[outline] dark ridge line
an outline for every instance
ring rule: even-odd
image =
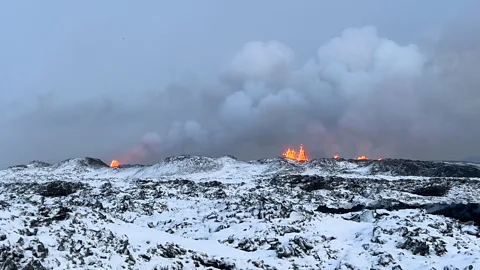
[[[473,222],[476,226],[480,226],[480,203],[467,203],[455,204],[437,203],[415,204],[407,204],[402,202],[392,201],[381,201],[371,205],[363,205],[359,204],[354,206],[351,208],[331,208],[320,204],[315,211],[328,214],[344,214],[363,211],[366,210],[386,210],[390,212],[393,211],[413,209],[415,210],[419,209],[426,210],[427,214],[439,215],[457,220],[463,222]]]

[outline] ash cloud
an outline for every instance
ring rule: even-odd
[[[278,41],[253,41],[245,44],[215,81],[174,83],[157,92],[146,93],[138,100],[109,99],[62,106],[56,103],[39,107],[30,114],[9,122],[7,132],[1,134],[4,146],[16,160],[35,159],[57,159],[75,156],[98,156],[104,158],[122,158],[131,163],[151,163],[167,156],[183,153],[216,156],[231,154],[243,159],[250,159],[277,156],[287,147],[296,147],[303,142],[311,155],[320,157],[338,154],[345,157],[368,156],[425,159],[456,159],[479,154],[480,78],[477,74],[476,66],[480,59],[478,44],[461,49],[444,40],[423,46],[412,44],[400,44],[380,35],[374,26],[346,29],[338,36],[323,44],[307,63],[299,63],[292,48]],[[5,156],[0,163],[9,163]]]

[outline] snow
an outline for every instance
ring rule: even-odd
[[[479,203],[479,182],[471,179],[450,177],[436,178],[424,175],[397,175],[389,171],[373,172],[376,164],[342,160],[325,160],[309,163],[299,163],[277,159],[253,161],[240,161],[230,157],[216,158],[181,156],[164,160],[151,166],[136,166],[113,169],[101,164],[97,160],[77,158],[51,165],[38,162],[0,171],[0,270],[7,261],[1,255],[13,260],[15,250],[25,255],[13,263],[23,267],[37,259],[46,269],[151,269],[163,267],[167,269],[358,269],[391,269],[396,266],[406,269],[442,269],[449,264],[462,269],[470,265],[480,268],[480,232],[476,224],[461,221],[435,214],[419,207],[394,211],[366,209],[346,214],[332,214],[315,211],[320,204],[333,208],[350,208],[358,204],[371,205],[382,200],[397,200],[414,205],[442,203]],[[308,182],[302,184],[288,180],[290,176],[332,178],[336,186],[308,190]],[[81,184],[72,193],[55,196],[42,194],[40,190],[57,181]],[[449,190],[440,196],[417,195],[413,192],[424,185],[448,183]],[[428,254],[416,254],[417,245],[426,248]],[[40,242],[49,252],[45,255],[38,246]],[[211,266],[202,265],[202,260],[210,260]]]
[[[228,157],[224,157],[216,159],[202,157],[203,160],[185,160],[169,162],[164,161],[151,166],[122,168],[116,169],[107,167],[101,168],[93,168],[83,165],[82,159],[70,159],[47,167],[43,164],[38,166],[38,161],[28,164],[26,168],[9,169],[0,171],[0,175],[5,181],[12,180],[17,177],[31,177],[40,176],[61,179],[69,176],[78,179],[89,179],[93,178],[100,179],[156,179],[187,178],[198,182],[215,180],[227,183],[236,183],[245,182],[263,176],[271,176],[279,173],[286,174],[317,175],[327,176],[332,175],[348,178],[363,178],[389,180],[407,179],[420,180],[426,178],[415,176],[393,176],[388,173],[371,175],[371,166],[364,166],[346,161],[337,161],[334,172],[323,170],[317,167],[311,167],[307,164],[298,163],[293,161],[280,162],[276,159],[272,159],[271,163],[263,164],[256,162],[250,162],[238,161]],[[194,161],[203,163],[197,166]]]

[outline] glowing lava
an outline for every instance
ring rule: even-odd
[[[297,161],[302,162],[308,162],[309,160],[307,156],[306,155],[305,151],[303,147],[303,145],[300,146],[299,154],[297,158]]]
[[[286,159],[296,160],[297,158],[297,154],[295,150],[288,148],[286,152],[283,153],[283,157],[288,158]]]
[[[361,161],[365,161],[369,159],[365,156],[361,156],[361,157],[356,158]]]
[[[112,160],[111,164],[110,165],[111,168],[119,168],[121,167],[120,163],[116,160]]]
[[[380,158],[379,157],[378,161],[382,161],[384,159]]]
[[[283,157],[287,158],[288,159],[295,160],[299,162],[308,162],[309,160],[307,156],[304,148],[302,144],[298,153],[294,150],[289,148],[283,153]]]
[[[341,157],[339,155],[335,155],[334,158],[336,160],[337,160]]]

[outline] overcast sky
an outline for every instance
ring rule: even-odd
[[[184,153],[215,156],[229,154],[245,159],[279,156],[285,147],[297,147],[302,142],[312,156],[322,157],[337,154],[346,157],[367,156],[430,159],[461,159],[480,154],[480,79],[478,75],[479,49],[480,1],[341,1],[261,1],[2,1],[0,8],[0,167],[37,160],[53,162],[73,157],[92,156],[108,160],[116,158],[124,162],[151,163],[168,156]]]

